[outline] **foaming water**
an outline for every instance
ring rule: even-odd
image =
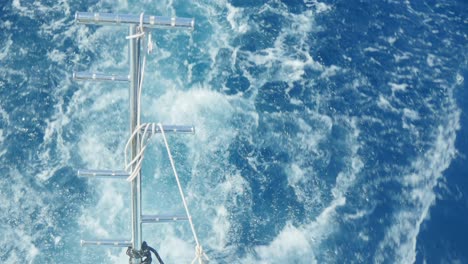
[[[195,135],[168,136],[201,242],[213,263],[412,263],[418,260],[418,248],[426,245],[417,239],[437,200],[437,187],[458,151],[455,146],[463,110],[458,108],[454,95],[464,84],[463,69],[467,63],[456,55],[464,52],[466,37],[460,27],[462,16],[450,6],[391,1],[365,4],[348,1],[307,1],[295,3],[272,1],[216,1],[144,3],[98,1],[91,3],[61,1],[54,3],[15,0],[1,5],[5,14],[1,20],[0,79],[2,103],[0,107],[0,167],[2,188],[0,193],[2,237],[0,261],[6,263],[129,263],[124,249],[78,247],[80,238],[130,238],[130,204],[128,183],[120,181],[84,180],[76,177],[77,168],[123,169],[123,152],[128,134],[127,86],[104,83],[75,83],[70,80],[73,69],[126,74],[128,61],[125,37],[128,29],[76,25],[72,20],[75,11],[126,12],[196,17],[196,30],[190,33],[154,31],[156,51],[148,57],[142,103],[142,121],[196,126]],[[146,214],[182,213],[183,209],[161,137],[153,136],[143,167],[143,209]],[[187,223],[144,226],[144,240],[156,247],[167,263],[191,262],[195,244]],[[444,15],[443,7],[452,15]]]

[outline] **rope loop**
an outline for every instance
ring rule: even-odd
[[[144,16],[144,12],[140,13],[140,23],[138,27],[138,30],[139,32],[133,35],[126,36],[126,39],[131,39],[143,37],[145,35],[145,31],[143,25]]]
[[[205,254],[201,245],[197,245],[195,248],[195,257],[191,263],[192,264],[196,264],[194,263],[198,262],[198,264],[202,264],[203,262],[203,258],[209,261],[209,259],[207,255]]]
[[[140,12],[140,17],[138,29],[138,33],[132,35],[126,36],[126,39],[143,38],[148,32],[147,48],[147,52],[148,54],[152,54],[154,45],[152,41],[152,36],[151,31],[147,32],[146,31],[144,27],[144,12],[142,12],[141,14]]]

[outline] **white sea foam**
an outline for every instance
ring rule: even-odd
[[[11,45],[12,47],[13,41],[11,40],[11,36],[9,36],[8,39],[5,44],[0,51],[0,60],[2,60],[6,57],[7,57],[10,51]]]
[[[294,162],[291,166],[290,171],[288,174],[289,175],[288,180],[288,185],[292,187],[296,186],[297,184],[301,184],[302,180],[303,182],[305,178],[305,173],[303,169],[301,169],[299,165],[295,163]]]
[[[428,66],[433,67],[434,67],[437,61],[437,57],[433,54],[428,54],[426,61]]]
[[[21,175],[11,167],[8,172],[8,182],[1,181],[3,185],[12,187],[0,192],[0,200],[2,200],[2,211],[8,212],[6,221],[2,217],[2,249],[5,242],[13,248],[1,259],[7,263],[34,263],[44,261],[55,261],[50,258],[57,245],[56,255],[60,255],[65,249],[67,256],[76,250],[68,244],[64,249],[62,236],[55,234],[57,230],[65,232],[56,221],[58,217],[71,217],[59,220],[69,222],[73,226],[78,223],[83,225],[80,231],[85,234],[92,233],[86,231],[93,230],[95,235],[113,235],[114,229],[107,226],[115,224],[126,227],[117,215],[126,210],[122,197],[126,192],[121,192],[119,184],[115,189],[110,182],[104,184],[96,183],[95,188],[105,190],[104,198],[97,203],[97,208],[85,208],[81,219],[71,219],[73,207],[79,209],[80,205],[76,204],[70,205],[65,190],[57,187],[68,179],[77,176],[65,174],[52,178],[60,170],[74,164],[76,156],[76,142],[70,142],[70,135],[75,136],[74,124],[84,124],[84,134],[90,142],[95,142],[97,146],[103,145],[100,135],[106,131],[96,128],[103,123],[88,127],[89,123],[83,121],[90,116],[89,110],[83,105],[100,93],[87,86],[73,94],[69,102],[67,100],[71,93],[70,74],[64,73],[53,87],[47,87],[54,91],[49,95],[55,98],[56,105],[52,105],[53,114],[45,122],[44,136],[41,144],[37,149],[30,152],[29,160],[38,161],[35,167],[31,169],[21,164],[26,175]],[[66,24],[67,16],[57,20],[52,20],[40,26],[38,36],[52,40],[55,46],[48,51],[45,58],[56,63],[64,70],[70,70],[69,60],[77,62],[80,56],[67,53],[63,43],[71,38],[78,41],[85,53],[87,47],[94,48],[94,43],[79,42],[88,37],[86,27]],[[34,19],[44,13],[57,12],[66,16],[70,15],[70,8],[67,1],[58,1],[51,7],[45,6],[42,2],[14,0],[11,4],[19,16],[25,16]],[[17,57],[24,56],[36,51],[29,50],[28,46],[16,47],[11,39],[5,40],[5,45],[0,51],[0,60],[10,56],[14,46]],[[27,82],[31,78],[23,71],[6,68],[1,70],[7,81],[13,83]],[[101,157],[100,153],[82,151],[90,165]],[[111,164],[115,159],[114,155],[108,155],[107,160],[101,159],[99,164]],[[9,125],[8,115],[1,109],[2,121]],[[2,22],[2,28],[11,29],[12,22]],[[103,213],[99,215],[103,219],[90,217],[101,209]],[[102,109],[108,109],[98,102],[92,106]],[[60,198],[51,203],[50,200],[54,198]],[[7,196],[8,190],[12,190],[11,195]],[[0,138],[5,130],[0,130]],[[77,235],[67,233],[68,237]],[[47,189],[47,184],[53,188]],[[65,216],[59,216],[62,211]],[[1,148],[0,154],[5,153]],[[80,258],[74,255],[75,260]]]
[[[64,141],[62,136],[64,127],[70,122],[69,117],[60,109],[51,120],[46,120],[47,126],[44,134],[42,146],[45,150],[38,154],[40,160],[52,166],[41,172],[37,176],[40,180],[44,181],[48,179],[53,176],[56,171],[60,168],[67,165],[70,158],[70,147],[68,142]],[[60,159],[52,162],[50,161],[55,159],[51,156],[50,149],[53,144],[56,144],[57,152],[61,153],[60,154]]]
[[[311,252],[310,250],[311,246],[309,242],[309,239],[305,230],[299,229],[295,227],[290,223],[287,223],[283,229],[273,241],[267,246],[258,246],[255,250],[261,260],[261,261],[255,263],[281,263],[302,260],[306,259],[305,257],[309,256]]]
[[[227,241],[226,237],[230,226],[230,219],[225,207],[228,196],[245,195],[246,189],[245,183],[240,175],[210,175],[210,171],[206,171],[207,164],[199,164],[200,160],[209,160],[216,151],[225,148],[236,134],[235,129],[225,127],[229,123],[233,112],[241,103],[237,97],[227,97],[219,93],[202,87],[184,91],[169,89],[165,90],[159,98],[143,97],[143,119],[155,122],[161,122],[167,124],[196,124],[196,132],[194,136],[183,136],[192,153],[189,162],[194,164],[188,166],[194,169],[192,182],[205,182],[207,176],[220,182],[214,190],[209,191],[202,189],[188,189],[189,205],[199,204],[194,214],[203,219],[211,219],[212,225],[208,231],[209,238],[202,241],[208,244],[210,248],[217,248],[221,250]],[[110,227],[108,222],[118,218],[125,203],[119,196],[123,190],[117,183],[97,190],[102,190],[101,197],[95,207],[84,210],[80,223],[85,233],[89,233],[96,229],[104,236],[110,236],[122,227],[122,221]],[[118,166],[120,158],[115,159],[115,150],[107,147],[108,135],[100,133],[101,124],[88,123],[79,144],[80,155],[88,166],[96,168]],[[163,227],[158,231],[152,229],[148,230],[148,234],[159,234],[163,239],[160,248],[163,256],[170,261],[178,261],[192,257],[194,252],[190,240],[182,243],[172,231],[172,227]],[[96,93],[95,102],[91,108],[78,116],[81,120],[90,111],[98,110],[107,113],[111,107],[111,97],[105,94],[117,93],[121,99],[125,96],[123,90],[112,90],[101,93]],[[122,263],[128,259],[123,255],[117,255],[107,252],[115,262]],[[101,219],[102,215],[92,215],[96,212],[105,212],[106,220]],[[178,244],[178,250],[168,249],[168,245]],[[144,198],[151,195],[153,201],[155,193],[145,193]],[[155,138],[153,145],[160,145],[161,141]],[[170,204],[176,204],[180,206],[180,202],[166,201]],[[163,86],[174,85],[171,80]],[[159,157],[152,157],[147,161],[150,162]],[[77,103],[85,100],[77,98]],[[147,86],[145,91],[152,91]],[[181,166],[185,167],[186,160]],[[111,197],[117,197],[117,201]],[[87,93],[82,95],[91,96]]]
[[[456,81],[457,85],[461,85],[464,81],[464,80],[463,76],[459,73],[457,73],[456,77]]]
[[[410,191],[402,196],[402,203],[407,205],[400,209],[394,216],[393,223],[387,229],[384,240],[379,245],[379,249],[375,258],[375,262],[382,263],[390,257],[396,262],[407,263],[413,263],[416,259],[416,243],[422,222],[428,217],[430,208],[435,202],[436,197],[433,189],[437,184],[443,173],[447,169],[456,153],[455,145],[456,133],[460,126],[459,122],[460,114],[452,98],[449,98],[450,104],[448,111],[448,117],[446,126],[439,126],[434,133],[435,143],[426,153],[413,162],[412,167],[413,172],[406,174],[402,180],[402,184],[408,187]],[[394,256],[387,252],[394,252]]]
[[[391,37],[386,38],[386,41],[391,45],[392,45],[396,42],[397,38],[398,37],[393,36]]]
[[[419,120],[420,118],[420,116],[418,112],[414,110],[406,108],[404,108],[403,111],[403,117],[411,120]]]
[[[28,8],[22,6],[20,0],[13,0],[12,4],[12,8],[13,7],[19,11],[20,11],[20,14],[24,16],[30,16],[30,18],[33,14],[33,10],[28,10]]]
[[[3,129],[0,129],[0,158],[5,154],[7,150],[6,149],[5,150],[3,146],[4,140]]]
[[[341,68],[335,65],[331,65],[331,66],[327,68],[321,73],[320,77],[323,78],[328,78],[333,76],[337,74],[337,73],[340,69]]]
[[[159,250],[161,252],[161,256],[165,262],[170,263],[175,263],[179,262],[184,263],[190,263],[194,259],[195,247],[190,243],[177,237],[177,235],[170,231],[166,229],[166,235],[162,241]]]
[[[400,84],[397,84],[395,83],[390,82],[388,83],[391,88],[392,93],[398,92],[402,92],[406,91],[406,90],[408,87],[408,85],[404,83]]]
[[[273,46],[254,52],[246,52],[230,45],[234,37],[257,30],[248,20],[250,9],[234,7],[225,1],[218,1],[209,5],[198,2],[194,11],[208,16],[212,39],[198,44],[201,53],[212,66],[205,79],[198,87],[187,85],[192,81],[190,69],[186,80],[152,70],[164,59],[177,56],[169,50],[159,50],[157,54],[149,63],[144,92],[152,96],[143,98],[143,119],[149,121],[180,124],[194,124],[197,128],[194,136],[171,136],[169,140],[174,147],[183,146],[188,148],[187,160],[180,161],[190,207],[197,208],[193,212],[197,227],[202,229],[202,244],[207,248],[217,251],[231,252],[233,246],[228,246],[240,228],[234,211],[239,210],[248,215],[252,202],[250,186],[241,173],[228,162],[228,147],[237,140],[237,135],[245,136],[251,145],[256,145],[256,139],[251,136],[259,124],[259,114],[255,109],[255,90],[251,99],[242,99],[242,95],[228,96],[220,92],[221,88],[212,86],[211,82],[222,74],[216,66],[217,56],[221,49],[226,49],[232,55],[227,57],[230,68],[235,69],[237,57],[248,57],[239,67],[250,83],[250,89],[256,90],[269,81],[301,82],[306,69],[312,69],[321,73],[324,79],[341,73],[337,66],[325,67],[313,59],[308,52],[311,48],[308,36],[315,28],[312,11],[297,15],[289,14],[284,7],[274,8],[262,8],[263,12],[272,12],[286,18],[288,22],[276,38]],[[291,260],[316,262],[318,248],[325,246],[327,238],[338,230],[337,209],[347,204],[347,192],[355,183],[364,164],[358,154],[360,133],[355,120],[350,117],[333,117],[310,111],[310,122],[297,114],[275,113],[268,116],[277,120],[292,118],[297,121],[300,132],[293,138],[307,150],[301,153],[287,152],[295,159],[288,164],[287,181],[302,203],[320,199],[321,195],[332,197],[316,218],[303,224],[293,224],[288,221],[269,244],[255,247],[252,254],[248,253],[243,263],[276,263],[282,260]],[[79,154],[87,166],[115,168],[120,166],[122,145],[111,143],[116,137],[125,138],[127,125],[118,124],[116,129],[122,131],[102,133],[102,124],[114,120],[116,115],[126,115],[126,110],[114,111],[112,98],[118,98],[118,103],[125,98],[124,90],[100,90],[84,84],[83,90],[76,93],[73,99],[75,113],[68,111],[62,114],[83,124],[84,130],[79,142]],[[84,209],[80,222],[83,233],[110,236],[128,231],[128,219],[120,220],[119,213],[128,216],[127,200],[123,199],[127,186],[116,183],[97,183],[93,189],[99,196],[96,206]],[[345,148],[350,151],[345,158],[346,168],[339,172],[329,193],[308,193],[303,187],[311,184],[316,177],[312,168],[301,163],[312,154],[326,160],[326,154],[317,146],[326,140],[333,126],[346,123],[349,127]],[[186,226],[169,226],[148,227],[148,236],[156,242],[164,259],[175,263],[182,260],[191,261],[194,250],[189,231]],[[102,51],[93,44],[111,35],[107,29],[100,29],[90,36],[85,29],[76,30],[81,48],[98,53],[105,61],[91,65],[92,69],[112,67],[125,71],[125,48],[119,48],[113,53],[107,50]],[[180,209],[165,190],[156,190],[144,194],[144,199],[151,201],[157,200],[159,205],[171,209]],[[415,109],[396,110],[393,100],[382,95],[379,99],[379,106],[387,110],[403,113],[408,121],[418,120],[419,116]],[[122,251],[118,253],[108,251],[107,256],[112,263],[128,263],[128,258]],[[57,124],[49,124],[48,139],[61,130],[57,127],[66,125],[66,119],[56,115]],[[267,72],[253,76],[245,69],[252,65],[265,66]],[[412,192],[412,199],[429,200],[434,198],[424,190]],[[288,50],[285,39],[296,38],[301,50]],[[163,175],[164,168],[158,166],[154,171],[154,180],[163,181],[169,177]],[[91,99],[92,110],[99,110],[104,117],[87,119],[92,114],[85,103]],[[389,230],[400,235],[408,228],[403,219],[400,226]],[[247,157],[249,166],[255,169],[261,162],[255,156]],[[247,121],[238,128],[233,125],[233,119],[239,116],[245,117]],[[404,92],[406,88],[401,84],[389,83],[393,92]],[[318,12],[328,11],[332,7],[313,1]],[[347,215],[349,219],[358,219],[365,216],[366,210]],[[363,241],[369,241],[369,234],[363,231],[358,234]],[[155,149],[162,146],[159,137],[152,141]],[[421,182],[416,176],[416,180],[407,179],[409,185]],[[226,22],[218,17],[223,11],[227,14]],[[399,218],[412,218],[408,213],[402,213]],[[188,62],[181,65],[188,68],[195,67]],[[262,140],[274,138],[275,134],[271,133]],[[163,155],[156,153],[154,158],[159,160]],[[381,46],[367,51],[381,51]],[[393,243],[383,243],[382,250]],[[383,122],[370,117],[371,122]],[[301,100],[309,100],[301,98],[295,101],[299,105]],[[341,119],[352,119],[349,123]],[[120,5],[127,5],[124,0]],[[293,57],[298,52],[301,56]]]
[[[208,226],[206,237],[204,241],[211,248],[222,251],[228,241],[227,235],[232,225],[230,215],[225,206],[234,202],[234,206],[244,207],[248,205],[248,198],[243,200],[243,204],[235,205],[236,197],[250,197],[250,190],[246,182],[240,174],[222,170],[221,171],[219,165],[212,164],[223,164],[227,158],[225,149],[232,141],[237,133],[235,128],[229,126],[233,114],[239,102],[237,97],[227,97],[217,92],[204,88],[197,88],[185,92],[172,89],[168,90],[159,98],[149,105],[157,106],[147,110],[148,118],[166,123],[184,123],[196,125],[196,134],[183,144],[188,144],[190,150],[189,159],[185,161],[192,170],[191,181],[196,190],[189,186],[187,192],[192,206],[198,205],[193,214],[201,218],[198,222],[200,228],[201,219],[210,219],[205,221]],[[211,159],[211,164],[201,163]],[[221,157],[215,155],[215,153],[223,153]],[[208,189],[207,183],[213,187]]]
[[[259,12],[269,12],[281,17],[289,22],[289,26],[282,28],[275,40],[274,45],[255,52],[247,52],[248,57],[250,62],[259,66],[265,66],[268,70],[265,76],[261,75],[254,78],[258,82],[259,80],[280,81],[286,81],[290,83],[297,81],[301,81],[306,69],[310,68],[319,71],[325,71],[323,78],[332,76],[339,67],[333,66],[328,68],[315,61],[313,57],[306,51],[311,47],[308,41],[308,34],[316,30],[315,26],[314,17],[315,13],[310,10],[299,14],[293,14],[288,12],[286,6],[281,6],[278,8],[274,8],[268,5],[264,5]],[[286,42],[292,38],[298,41],[296,44],[299,49],[290,49]],[[249,31],[259,31],[261,32],[259,28],[253,28]]]
[[[50,60],[59,63],[63,63],[65,58],[66,58],[66,54],[56,49],[55,49],[51,51],[48,51],[47,55],[49,59]]]
[[[36,230],[36,226],[53,227],[55,223],[49,212],[51,207],[44,202],[45,198],[40,191],[35,188],[33,183],[29,182],[27,177],[14,169],[8,169],[6,172],[7,177],[0,178],[0,183],[4,186],[11,186],[7,190],[0,192],[0,199],[2,202],[0,208],[2,212],[8,212],[8,214],[2,215],[0,219],[2,230],[2,246],[8,247],[12,246],[13,250],[7,256],[6,262],[16,263],[23,262],[33,263],[39,254],[42,241],[38,241],[37,238],[46,235],[46,230]]]
[[[227,17],[226,17],[230,24],[232,29],[238,33],[242,34],[248,32],[250,27],[248,23],[245,19],[246,17],[242,14],[242,10],[239,8],[233,7],[230,3],[226,3],[226,5],[228,12]]]
[[[398,112],[398,110],[394,107],[392,105],[389,100],[382,95],[379,95],[379,99],[377,103],[377,105],[381,108],[385,110],[388,110],[394,112]]]
[[[400,54],[395,54],[393,55],[395,60],[396,63],[397,61],[397,63],[402,61],[407,60],[411,58],[411,53],[407,52],[402,52],[401,54],[399,53]]]
[[[379,51],[379,49],[374,47],[368,47],[364,49],[364,51],[369,52],[375,52]]]
[[[333,7],[322,2],[320,2],[316,0],[304,0],[305,5],[310,8],[314,8],[315,10],[315,12],[320,13],[330,11],[332,8]]]
[[[336,210],[341,207],[346,205],[346,193],[354,185],[357,176],[363,167],[363,163],[357,153],[361,145],[357,141],[360,132],[357,127],[356,120],[352,120],[348,123],[351,132],[348,136],[346,145],[350,148],[350,155],[346,160],[347,165],[345,170],[342,171],[337,175],[335,184],[331,190],[332,199],[324,208],[314,220],[299,226],[295,226],[290,223],[286,223],[284,227],[272,241],[266,246],[259,246],[255,248],[256,255],[247,257],[244,263],[282,263],[285,261],[291,261],[299,263],[317,263],[317,256],[321,255],[317,251],[327,238],[337,230]],[[308,170],[309,176],[298,164],[292,163],[288,175],[288,182],[295,191],[296,195],[304,195],[304,198],[300,201],[305,201],[306,197],[303,191],[303,186],[310,185],[311,182],[304,183],[314,177]],[[313,195],[319,197],[319,192]],[[338,120],[341,122],[345,120]]]

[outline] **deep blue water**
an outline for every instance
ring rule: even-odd
[[[468,137],[467,46],[468,4],[463,0],[431,1],[316,1],[163,1],[159,3],[132,1],[45,1],[16,0],[0,2],[0,234],[0,263],[129,263],[124,249],[79,247],[81,238],[130,238],[129,185],[118,181],[100,181],[77,178],[76,171],[80,168],[122,169],[125,143],[128,136],[127,86],[109,83],[75,83],[71,77],[74,69],[127,74],[126,28],[77,25],[73,20],[76,11],[138,13],[196,18],[196,29],[192,32],[154,31],[156,50],[147,58],[142,117],[144,121],[196,125],[196,135],[169,137],[201,242],[213,263],[468,263],[468,226]],[[143,210],[149,214],[183,212],[161,138],[155,137],[147,154],[144,166]],[[144,239],[157,248],[167,263],[190,263],[194,253],[194,244],[188,224],[144,225]]]

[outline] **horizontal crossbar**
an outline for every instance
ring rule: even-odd
[[[78,176],[83,177],[90,177],[103,178],[110,179],[108,178],[121,179],[125,179],[129,177],[129,173],[125,171],[105,170],[97,170],[81,169],[79,170],[78,171]]]
[[[105,246],[124,247],[129,247],[132,245],[131,241],[125,240],[81,240],[80,242],[81,246]]]
[[[125,82],[129,82],[129,76],[127,75],[104,74],[100,73],[82,72],[74,72],[73,75],[73,79],[76,80],[81,80],[102,81],[110,81]]]
[[[81,12],[77,12],[75,16],[76,21],[80,23],[88,24],[109,25],[140,25],[140,15],[126,14],[100,13]],[[192,30],[194,27],[194,18],[185,18],[167,17],[147,15],[143,15],[142,23],[143,27],[150,28],[180,29],[188,29]]]
[[[142,223],[161,223],[168,222],[183,221],[187,221],[188,219],[187,217],[183,215],[173,216],[153,215],[142,215]]]
[[[179,125],[162,125],[163,129],[165,133],[191,133],[191,134],[195,133],[195,127],[193,126]],[[144,132],[152,134],[155,133],[161,133],[161,130],[157,123],[149,123],[150,126],[146,129],[144,126],[141,130],[140,133],[144,133]]]

